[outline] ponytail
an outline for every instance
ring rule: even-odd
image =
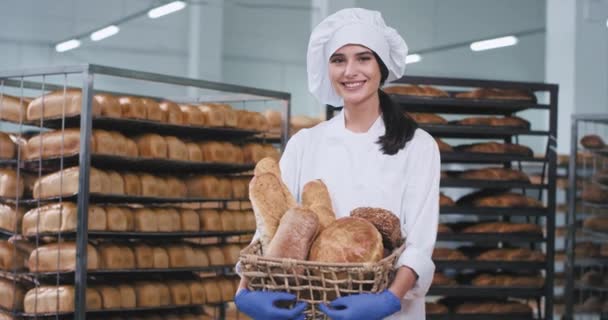
[[[393,155],[405,147],[406,143],[412,139],[415,131],[418,127],[417,123],[410,117],[405,114],[401,107],[394,102],[385,92],[380,89],[378,91],[381,112],[385,127],[385,134],[378,139],[377,143],[381,145],[381,149],[385,155]],[[381,86],[388,77],[388,69],[379,57],[374,53],[380,67],[381,73]]]

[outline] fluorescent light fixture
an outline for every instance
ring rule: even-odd
[[[58,52],[63,52],[71,50],[76,48],[80,46],[81,42],[79,40],[75,39],[70,39],[72,40],[65,41],[60,43],[55,46],[55,50]]]
[[[153,19],[158,18],[171,13],[181,10],[185,8],[186,4],[184,1],[174,1],[169,3],[155,8],[148,11],[148,17]]]
[[[503,37],[481,41],[473,42],[470,46],[471,50],[476,51],[480,51],[493,49],[502,47],[511,46],[517,44],[518,40],[515,36],[507,36]]]
[[[115,25],[110,25],[110,26],[100,29],[92,33],[91,32],[90,39],[93,41],[99,41],[112,36],[118,33],[121,30]]]
[[[406,64],[416,63],[421,61],[422,57],[420,55],[416,54],[408,54],[406,58]]]
[[[608,18],[606,21],[606,25],[608,28]]]

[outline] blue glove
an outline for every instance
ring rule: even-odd
[[[295,295],[283,292],[257,291],[250,291],[246,289],[242,289],[234,298],[234,302],[239,310],[255,320],[265,320],[269,319],[278,320],[304,320],[305,316],[303,312],[307,308],[307,303],[303,302],[297,303],[292,309],[283,308],[276,306],[277,302],[294,302],[296,298]]]
[[[393,314],[401,310],[401,304],[400,299],[387,289],[382,292],[377,294],[360,294],[343,297],[334,300],[327,305],[319,305],[320,310],[334,320],[353,320],[357,319],[366,320],[380,320]]]

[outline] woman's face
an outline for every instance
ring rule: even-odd
[[[333,87],[337,94],[344,99],[345,104],[358,104],[365,101],[377,93],[380,85],[381,73],[379,65],[370,49],[360,45],[345,45],[336,51],[329,59],[329,75]]]

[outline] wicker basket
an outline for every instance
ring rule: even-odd
[[[307,319],[326,319],[325,315],[318,310],[317,305],[321,303],[326,303],[338,297],[360,293],[374,293],[382,291],[388,287],[394,276],[394,264],[404,249],[404,245],[394,251],[387,257],[375,263],[326,263],[289,259],[269,258],[262,255],[261,243],[256,241],[241,251],[240,259],[241,267],[241,275],[248,280],[248,290],[289,292],[296,295],[298,301],[304,301],[310,304],[306,311]]]

